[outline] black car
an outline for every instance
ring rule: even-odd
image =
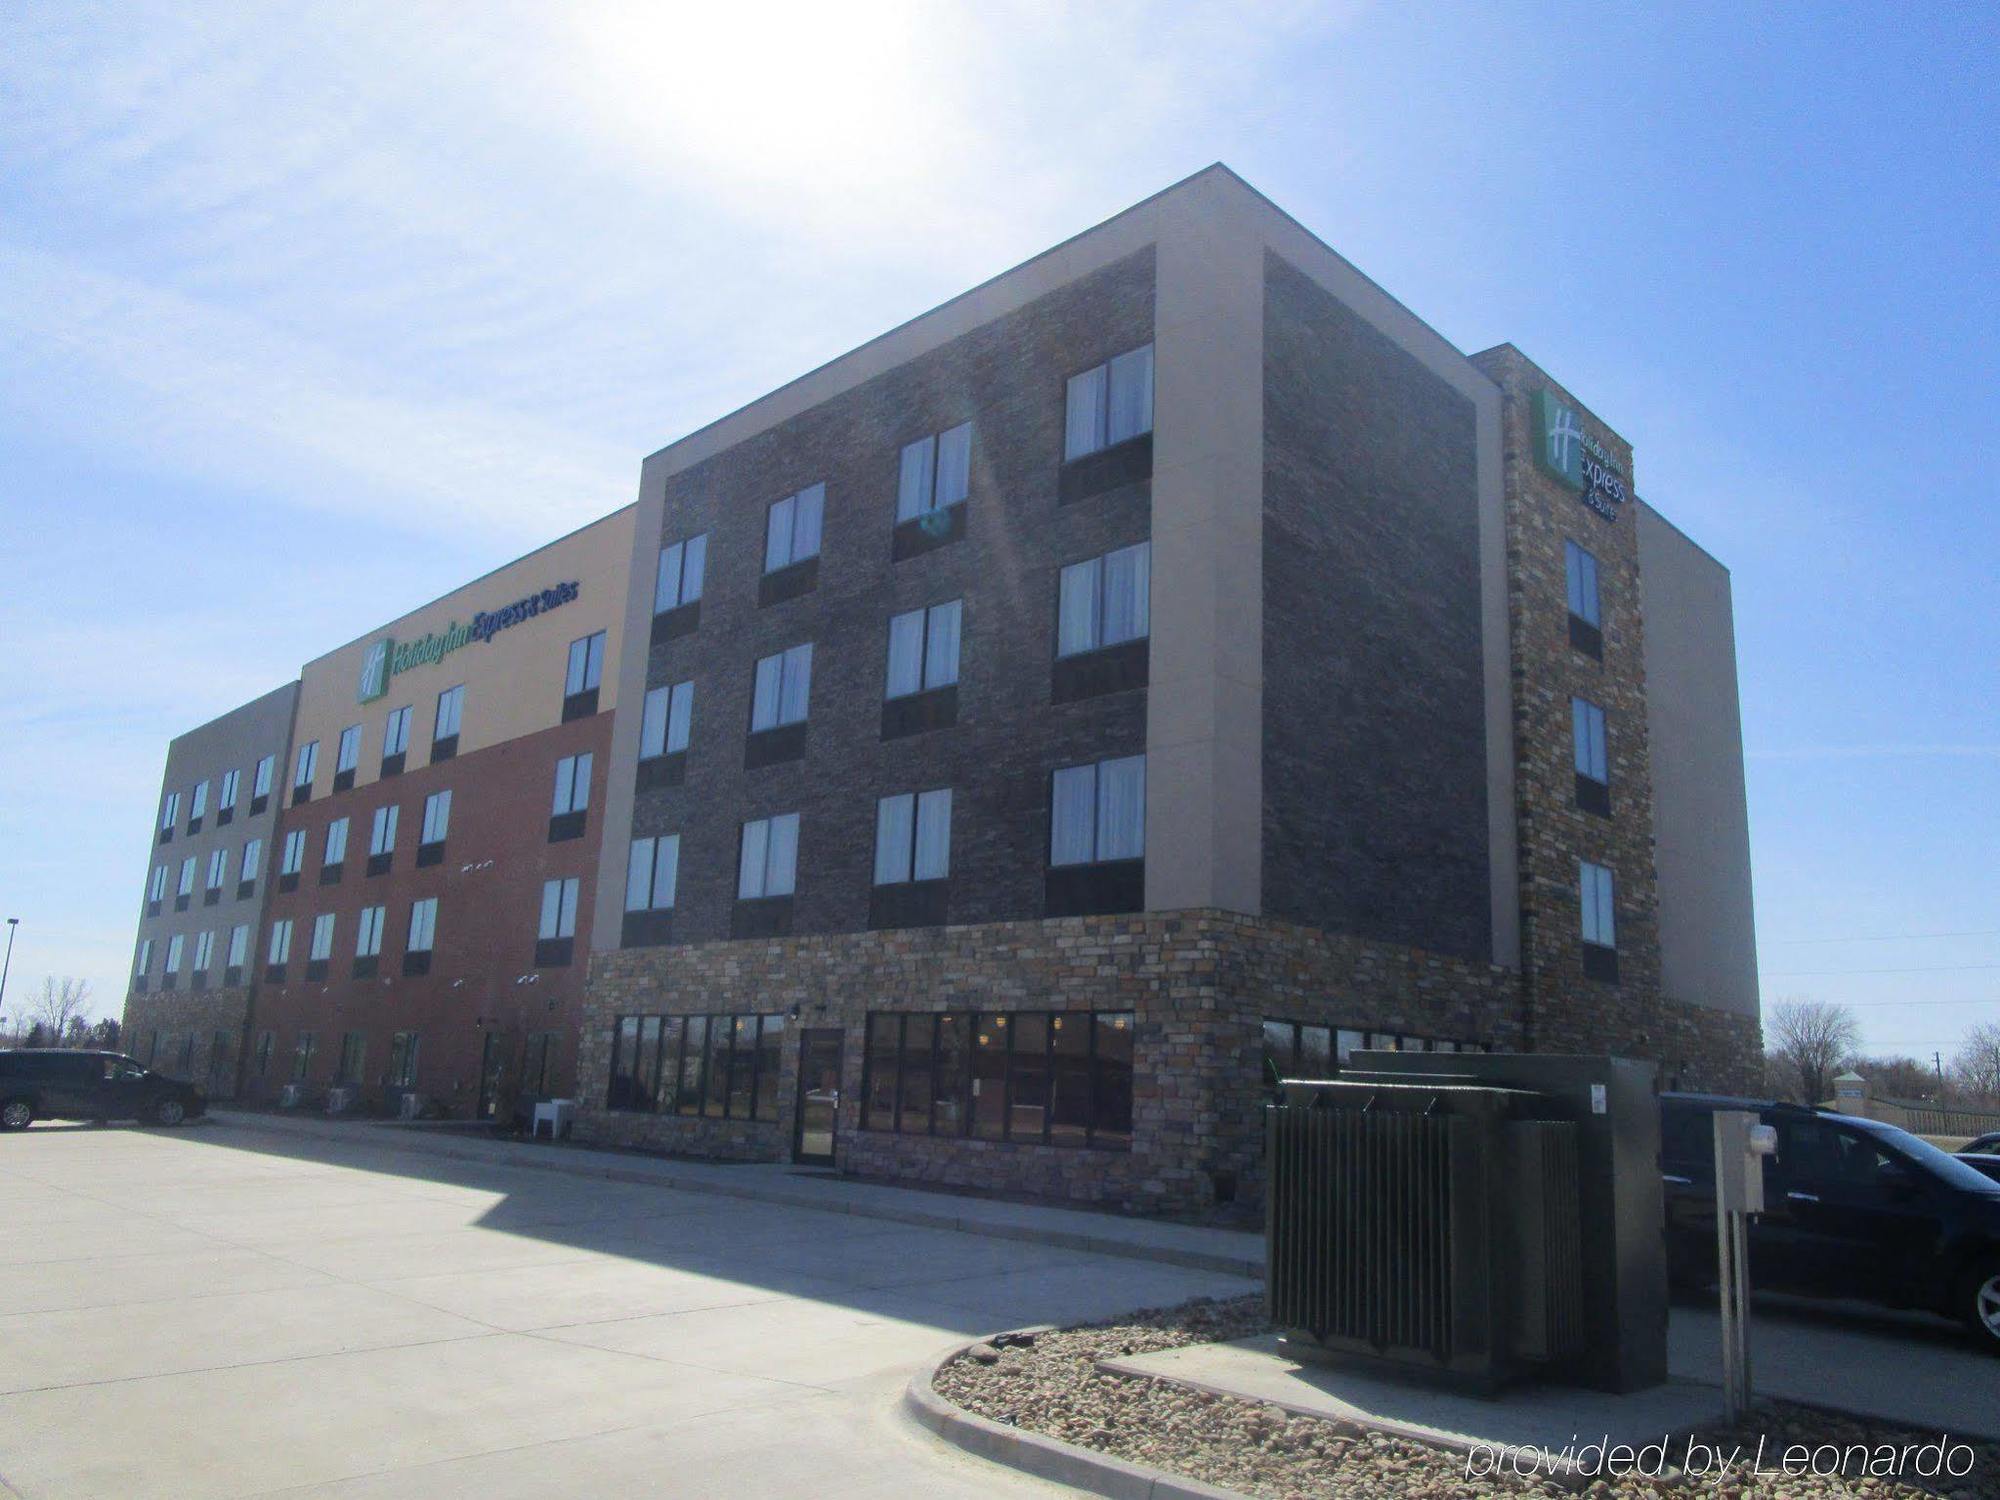
[[[1792,1105],[1705,1095],[1663,1094],[1661,1166],[1665,1184],[1669,1268],[1678,1284],[1699,1285],[1714,1278],[1715,1247],[1713,1112],[1721,1108],[1753,1111],[1777,1132],[1777,1154],[1765,1164],[1765,1211],[1750,1220],[1749,1239],[1752,1287],[1931,1310],[1965,1322],[1987,1350],[2000,1355],[2000,1182],[1893,1125]]]
[[[1953,1157],[1988,1177],[2000,1182],[2000,1153],[1977,1153],[1960,1151]]]
[[[1975,1137],[1959,1148],[1957,1154],[1963,1155],[1976,1154],[2000,1154],[2000,1131],[1992,1131]]]
[[[101,1121],[130,1118],[172,1127],[205,1112],[206,1095],[195,1085],[154,1072],[131,1057],[113,1052],[63,1049],[19,1049],[0,1051],[0,1128],[20,1131],[39,1118]]]

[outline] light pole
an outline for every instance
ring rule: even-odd
[[[7,920],[7,943],[4,960],[0,960],[0,1003],[4,1003],[4,995],[7,976],[11,966],[11,954],[19,918],[10,916]]]

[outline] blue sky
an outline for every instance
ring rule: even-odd
[[[1210,162],[1225,160],[1466,351],[1515,341],[1635,443],[1639,491],[1734,570],[1764,992],[1853,1002],[1873,1046],[1928,1054],[2000,1014],[1999,322],[1994,267],[2000,260],[2000,13],[1988,7],[1090,4],[750,7],[30,4],[0,13],[0,627],[9,679],[0,710],[0,905],[23,920],[7,1009],[46,973],[88,976],[104,1010],[120,1005],[166,739],[294,675],[302,660],[632,497],[644,453]]]

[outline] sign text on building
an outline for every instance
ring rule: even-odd
[[[1534,392],[1532,416],[1536,463],[1546,472],[1578,492],[1582,502],[1609,520],[1615,520],[1617,509],[1628,497],[1624,473],[1602,444],[1585,432],[1577,412],[1544,389]]]
[[[476,613],[469,625],[454,621],[441,632],[432,632],[419,639],[400,643],[387,636],[373,644],[365,655],[358,684],[358,701],[366,704],[384,695],[393,676],[420,666],[431,665],[472,642],[490,642],[498,632],[576,599],[580,593],[580,583],[569,580],[513,602],[495,611]]]

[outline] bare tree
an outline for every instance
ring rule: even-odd
[[[29,1005],[28,1016],[42,1031],[49,1045],[59,1045],[74,1021],[85,1016],[90,991],[87,981],[65,976],[59,980],[52,975],[44,978],[42,990]]]
[[[1916,1101],[1941,1098],[1940,1082],[1932,1065],[1907,1056],[1885,1055],[1858,1057],[1848,1060],[1849,1066],[1864,1076],[1879,1093],[1890,1098]]]
[[[1859,1027],[1851,1011],[1843,1005],[1800,998],[1781,1001],[1774,1008],[1766,1021],[1766,1034],[1771,1040],[1767,1060],[1778,1074],[1795,1081],[1801,1102],[1811,1104],[1831,1097],[1833,1080],[1841,1065],[1854,1055],[1860,1039]]]
[[[2000,1023],[1989,1022],[1972,1027],[1952,1060],[1952,1072],[1955,1083],[1968,1094],[1983,1101],[2000,1100]]]

